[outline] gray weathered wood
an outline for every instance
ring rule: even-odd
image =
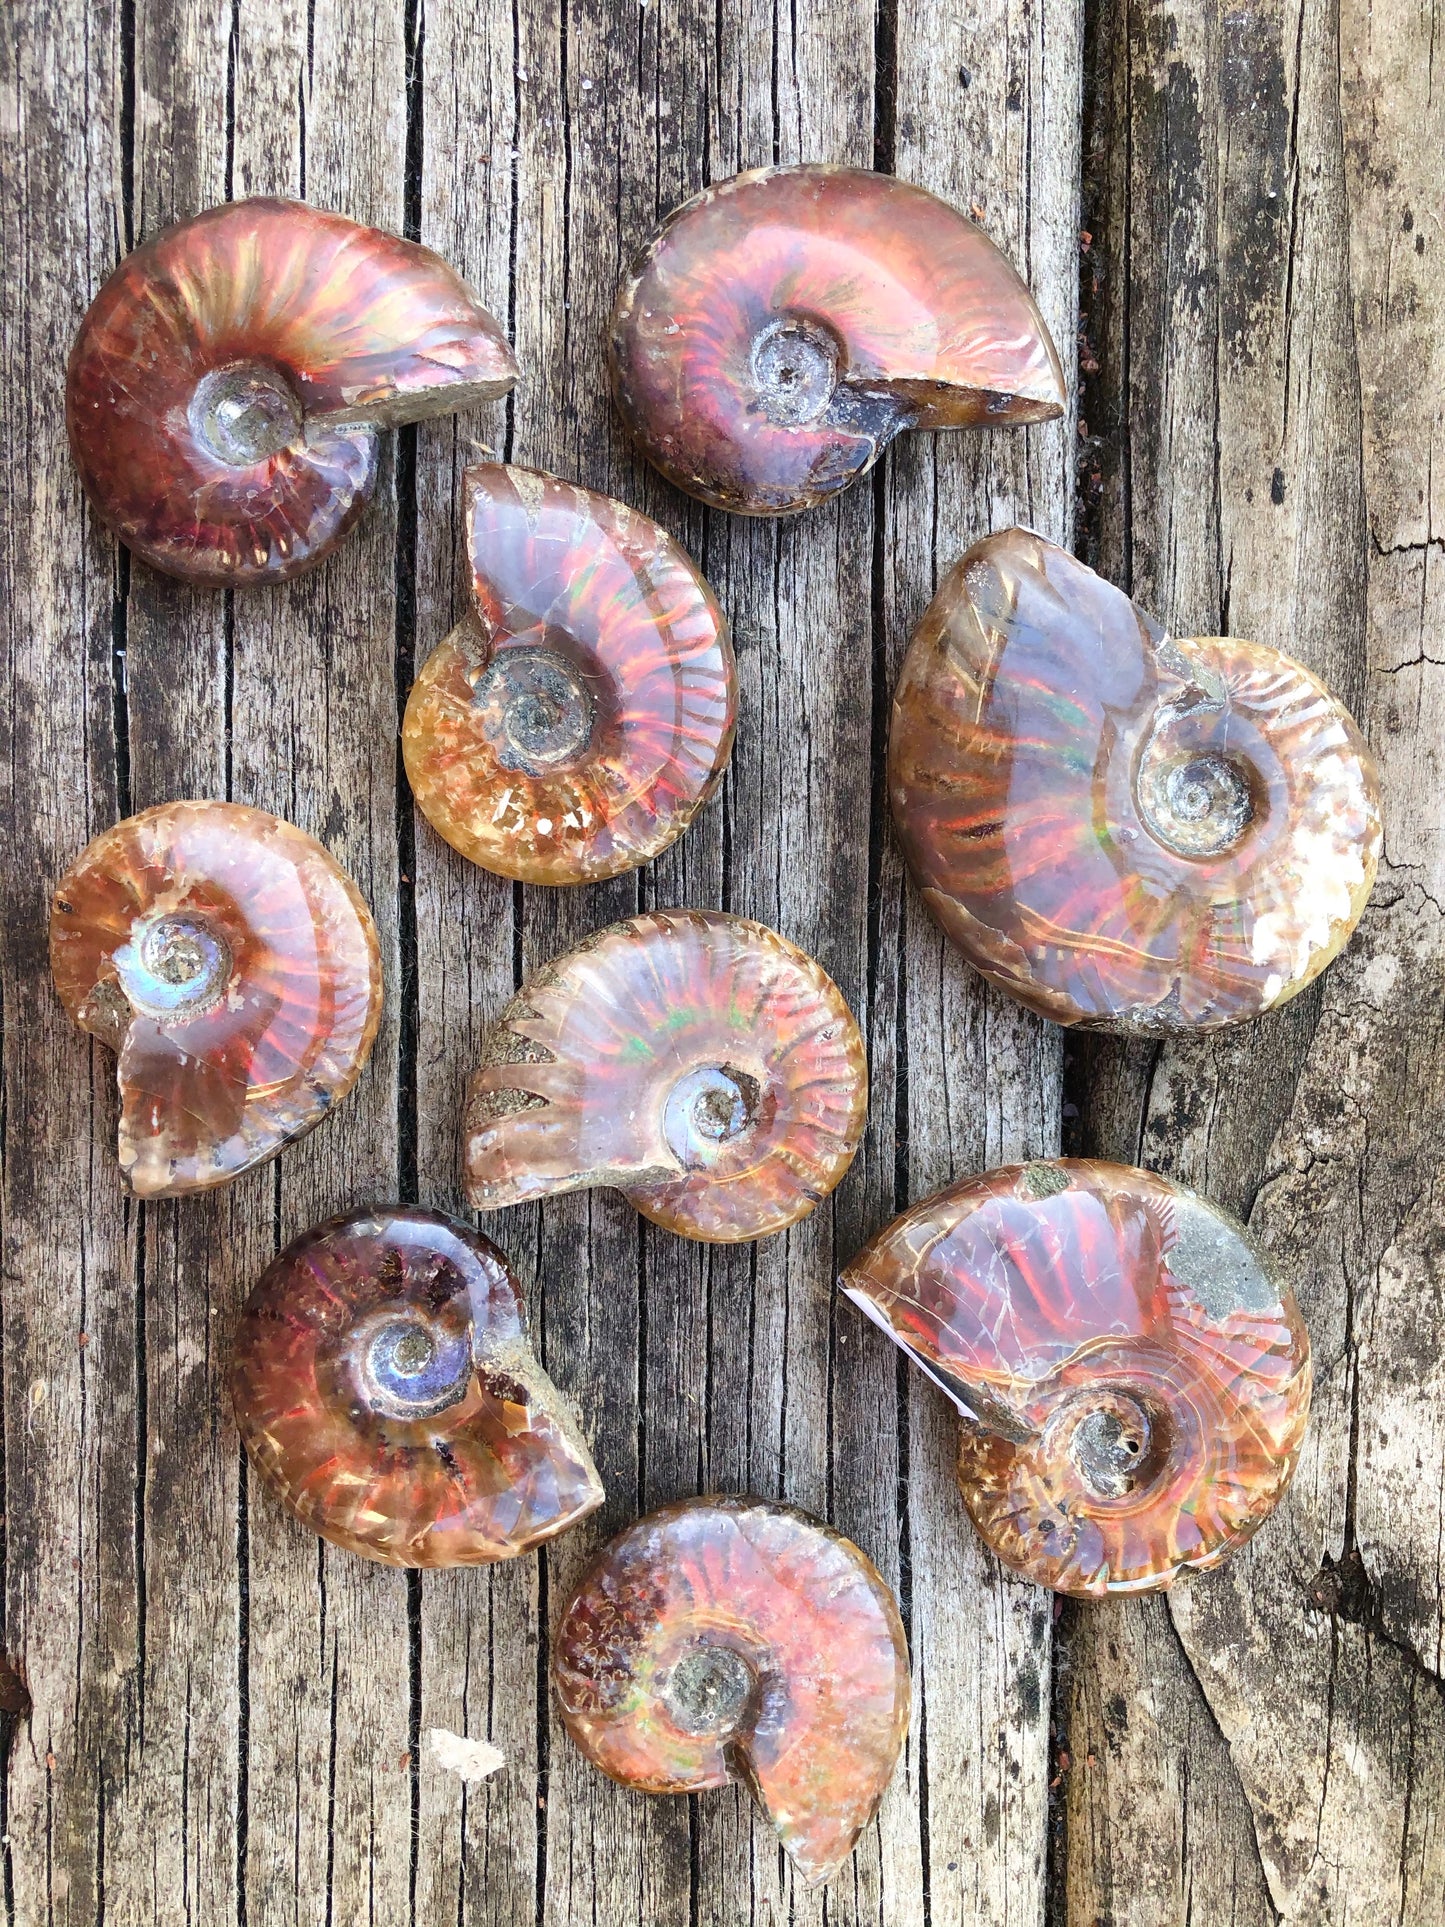
[[[1407,6],[1332,7],[1304,4],[1191,13],[1120,4],[1097,27],[1091,197],[1098,290],[1091,338],[1100,367],[1081,404],[1099,443],[1101,498],[1091,523],[1102,563],[1183,633],[1228,630],[1285,646],[1331,680],[1357,709],[1382,765],[1387,797],[1386,863],[1359,937],[1323,983],[1247,1034],[1201,1045],[1080,1050],[1074,1083],[1084,1145],[1170,1170],[1244,1214],[1298,1282],[1316,1353],[1315,1415],[1298,1479],[1279,1515],[1230,1567],[1178,1586],[1169,1599],[1068,1614],[1059,1701],[1068,1760],[1062,1916],[1070,1921],[1437,1921],[1443,1906],[1438,1527],[1440,1514],[1438,1173],[1441,1153],[1440,706],[1431,460],[1440,443],[1442,258],[1435,162],[1443,112],[1429,75],[1437,21]]]
[[[1,31],[6,738],[10,857],[4,873],[4,1640],[35,1697],[4,1780],[4,1915],[30,1922],[770,1923],[1231,1922],[1431,1922],[1442,1912],[1440,1249],[1442,722],[1434,475],[1445,375],[1431,19],[1394,1],[1273,0],[1233,12],[1100,0],[1085,27],[1075,0],[949,8],[481,0],[22,2]],[[408,1579],[317,1547],[249,1479],[218,1385],[237,1304],[277,1245],[329,1210],[388,1195],[458,1206],[456,1115],[482,1030],[524,972],[600,923],[651,904],[718,903],[773,923],[822,957],[866,1024],[874,1074],[868,1138],[843,1188],[807,1225],[754,1251],[682,1245],[603,1194],[500,1215],[487,1225],[520,1264],[548,1368],[581,1408],[610,1492],[606,1512],[537,1561]],[[1358,943],[1320,987],[1243,1037],[1165,1050],[1074,1044],[979,987],[904,885],[879,777],[889,689],[907,634],[942,572],[978,534],[1018,518],[1068,541],[1073,447],[1083,452],[1090,557],[1186,631],[1227,627],[1293,648],[1357,704],[1394,804],[1382,883]],[[1237,1564],[1160,1600],[1056,1611],[981,1552],[953,1491],[948,1412],[831,1293],[835,1265],[903,1203],[955,1174],[1057,1145],[1062,1098],[1077,1143],[1174,1171],[1244,1213],[1300,1277],[1319,1364],[1316,1427],[1288,1506]],[[377,499],[348,543],[312,579],[261,594],[197,594],[128,564],[85,512],[62,439],[63,360],[81,311],[120,254],[172,218],[254,191],[294,193],[423,238],[459,265],[516,340],[526,379],[508,405],[392,438]],[[807,157],[892,167],[972,210],[1029,274],[1068,360],[1075,334],[1081,70],[1089,76],[1084,426],[902,442],[873,480],[811,517],[769,525],[709,514],[666,488],[627,448],[606,396],[600,336],[618,271],[670,205],[744,165]],[[743,690],[738,752],[719,798],[649,872],[579,892],[518,891],[462,862],[413,814],[395,754],[398,699],[461,607],[458,475],[487,448],[616,492],[658,516],[697,555],[734,620]],[[905,1763],[854,1863],[825,1899],[802,1892],[740,1793],[648,1802],[599,1779],[571,1749],[546,1704],[545,1642],[563,1587],[605,1532],[662,1498],[716,1486],[779,1492],[832,1517],[876,1558],[903,1598],[919,1692]],[[126,811],[175,794],[234,795],[319,832],[360,880],[383,930],[389,1013],[362,1085],[324,1129],[217,1198],[136,1207],[116,1182],[113,1059],[71,1032],[49,988],[43,942],[47,888],[88,837]],[[477,1789],[440,1768],[425,1737],[434,1725],[495,1740],[508,1765]]]

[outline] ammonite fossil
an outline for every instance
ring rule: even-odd
[[[867,1088],[865,1050],[856,1024],[837,986],[808,955],[766,927],[721,912],[681,910],[651,912],[604,929],[527,981],[490,1031],[470,1089],[464,1123],[468,1199],[489,1209],[594,1186],[616,1186],[644,1216],[686,1237],[727,1243],[769,1235],[807,1215],[840,1180],[854,1156],[863,1127]]]
[[[120,1167],[136,1194],[165,1197],[210,1188],[265,1160],[318,1123],[351,1088],[369,1054],[382,1010],[381,962],[371,916],[356,887],[320,844],[295,826],[256,809],[226,802],[186,801],[148,809],[94,838],[54,891],[50,925],[51,961],[57,988],[72,1018],[118,1053]]]
[[[242,1438],[262,1479],[307,1526],[350,1551],[396,1566],[433,1567],[486,1563],[514,1557],[567,1530],[603,1503],[602,1486],[576,1421],[528,1346],[521,1293],[502,1251],[474,1230],[434,1211],[396,1204],[341,1215],[304,1233],[273,1261],[250,1295],[242,1314],[231,1373],[232,1402]]]
[[[1184,1568],[1214,1566],[1248,1538],[1272,1510],[1292,1476],[1306,1423],[1311,1383],[1308,1336],[1293,1297],[1249,1232],[1212,1204],[1157,1174],[1101,1162],[1064,1160],[1009,1167],[960,1182],[909,1210],[879,1235],[844,1272],[840,1286],[953,1400],[963,1416],[957,1477],[974,1524],[1003,1561],[1054,1590],[1091,1595],[1166,1587]]]
[[[716,785],[730,754],[736,710],[735,667],[727,627],[710,590],[686,554],[657,524],[617,500],[530,470],[491,463],[468,468],[463,483],[475,610],[432,652],[410,695],[403,728],[404,761],[417,803],[439,833],[464,855],[493,872],[532,883],[561,884],[603,879],[645,863],[680,835]]]
[[[497,324],[443,259],[415,243],[300,203],[261,197],[212,208],[155,236],[124,260],[97,294],[83,321],[68,365],[67,418],[73,455],[95,510],[127,546],[159,570],[199,584],[226,585],[287,578],[317,563],[353,525],[375,485],[378,429],[470,407],[503,394],[516,382],[517,366]]]
[[[1059,1022],[1149,1034],[1213,1027],[1250,1019],[1293,996],[1327,966],[1354,930],[1372,887],[1382,835],[1378,777],[1352,718],[1307,669],[1271,648],[1230,638],[1176,639],[1080,562],[1030,531],[1015,528],[979,542],[947,576],[910,643],[894,699],[888,770],[895,820],[911,872],[935,918],[980,972],[1041,1015]]]
[[[804,165],[747,172],[708,189],[673,213],[619,290],[610,335],[611,370],[619,407],[648,457],[674,484],[718,508],[776,515],[811,507],[856,481],[900,430],[1014,425],[1060,415],[1067,399],[1059,357],[1025,283],[981,229],[926,191],[889,176],[832,166]]]
[[[790,1506],[750,1497],[716,1496],[664,1505],[610,1542],[581,1580],[558,1625],[552,1653],[552,1680],[569,1734],[588,1759],[621,1783],[652,1793],[688,1793],[738,1780],[753,1792],[808,1884],[821,1884],[839,1869],[879,1805],[901,1749],[911,1705],[905,1637],[893,1595],[867,1557],[846,1538]]]

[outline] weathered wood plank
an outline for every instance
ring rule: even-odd
[[[1070,1755],[1065,1918],[1426,1922],[1442,1909],[1438,1576],[1432,1546],[1442,1480],[1438,1434],[1426,1416],[1435,1387],[1438,1212],[1430,1184],[1440,1159],[1440,819],[1435,777],[1429,493],[1440,429],[1438,228],[1427,178],[1441,111],[1429,88],[1429,12],[1306,5],[1201,15],[1123,6],[1108,13],[1095,51],[1102,151],[1096,245],[1103,248],[1098,397],[1082,404],[1102,438],[1100,560],[1181,630],[1258,634],[1309,661],[1355,705],[1383,765],[1390,825],[1380,887],[1350,953],[1318,988],[1244,1037],[1162,1051],[1082,1050],[1082,1142],[1174,1171],[1245,1214],[1298,1282],[1316,1350],[1315,1418],[1295,1488],[1279,1516],[1232,1565],[1177,1587],[1169,1602],[1070,1615],[1063,1714]]]

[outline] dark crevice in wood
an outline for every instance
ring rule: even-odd
[[[236,1563],[238,1590],[237,1639],[237,1780],[235,1877],[236,1927],[248,1927],[247,1863],[249,1839],[250,1707],[250,1634],[248,1465],[244,1451],[238,1449],[236,1539]]]
[[[636,1248],[638,1303],[638,1328],[636,1397],[637,1401],[635,1511],[639,1516],[647,1510],[648,1477],[647,1454],[647,1403],[649,1324],[647,1223],[638,1213],[636,1224]]]
[[[240,0],[231,0],[226,65],[224,195],[227,202],[234,200],[234,181],[236,106],[236,75],[239,47],[240,25]],[[173,214],[179,216],[181,209],[173,209]]]
[[[223,640],[222,653],[223,709],[222,719],[223,741],[224,792],[226,800],[233,800],[235,644],[235,593],[229,589],[223,592]]]
[[[135,122],[136,72],[136,33],[135,0],[120,0],[119,14],[120,98],[119,131],[119,148],[123,251],[128,254],[135,245]]]
[[[129,551],[117,544],[111,627],[112,713],[117,803],[121,818],[133,814],[130,735],[127,643],[131,569]]]
[[[420,1774],[423,1677],[423,1574],[411,1569],[406,1574],[409,1714],[408,1723],[408,1768],[410,1815],[410,1832],[408,1866],[408,1919],[411,1927],[417,1927],[416,1901],[420,1842]]]
[[[136,1201],[126,1205],[126,1214],[133,1228],[135,1244],[134,1285],[134,1353],[136,1428],[133,1510],[133,1550],[136,1596],[136,1729],[138,1749],[143,1750],[145,1735],[147,1636],[146,1521],[148,1462],[148,1377],[146,1283],[147,1277],[147,1206]]]
[[[547,1858],[549,1834],[550,1748],[548,1657],[549,1653],[549,1571],[545,1552],[538,1560],[538,1629],[536,1671],[537,1769],[537,1810],[534,1927],[544,1927],[546,1908]]]
[[[331,1659],[327,1780],[325,1897],[325,1927],[333,1927],[334,1908],[335,1838],[338,1732],[339,1655],[337,1646],[333,1645]],[[300,1821],[300,1809],[298,1801],[297,1825]]]
[[[95,1927],[104,1927],[106,1911],[105,1844],[106,1816],[106,1783],[103,1762],[98,1759],[96,1781],[95,1896],[96,1900]],[[5,1843],[5,1880],[6,1920],[13,1923],[16,1919],[10,1844],[7,1837]]]

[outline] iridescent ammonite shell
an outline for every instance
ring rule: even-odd
[[[892,177],[847,168],[806,165],[750,171],[708,189],[673,213],[619,290],[611,326],[610,359],[617,404],[648,456],[675,485],[715,506],[745,513],[776,514],[809,508],[853,483],[900,430],[1024,424],[1059,416],[1067,400],[1060,361],[1038,309],[1015,269],[978,227],[933,195]]]
[[[1015,528],[981,541],[950,572],[914,634],[894,697],[889,769],[893,810],[906,860],[932,914],[980,972],[1044,1018],[1143,1034],[1209,1028],[1250,1019],[1293,996],[1325,968],[1354,930],[1372,887],[1382,836],[1378,776],[1352,717],[1307,669],[1271,648],[1229,638],[1175,639],[1078,560],[1028,530]]]
[[[552,1648],[552,1679],[568,1732],[585,1756],[620,1783],[652,1793],[685,1793],[738,1781],[754,1794],[808,1884],[821,1884],[839,1869],[877,1809],[896,1764],[910,1715],[910,1683],[905,1637],[893,1595],[869,1559],[846,1538],[795,1508],[752,1497],[716,1496],[664,1505],[610,1542],[581,1580],[559,1623]]]
[[[1208,1201],[1154,1173],[1100,1162],[1065,1160],[1005,1168],[960,1182],[902,1214],[844,1272],[840,1288],[946,1391],[963,1415],[957,1477],[975,1526],[1003,1561],[1057,1591],[1090,1595],[1167,1587],[1185,1568],[1214,1566],[1246,1540],[1271,1512],[1293,1474],[1307,1418],[1311,1380],[1308,1336],[1294,1298],[1249,1232]]]
[[[402,731],[406,767],[418,805],[441,835],[464,855],[493,872],[532,883],[561,884],[603,879],[648,862],[684,831],[719,779],[732,748],[737,682],[727,626],[707,585],[683,550],[656,523],[612,498],[527,469],[489,463],[465,471],[464,489],[475,611],[431,653],[410,695]]]
[[[83,320],[68,366],[67,417],[73,455],[96,511],[126,545],[158,569],[197,584],[225,585],[287,578],[317,563],[355,523],[375,483],[378,429],[470,407],[506,393],[517,377],[516,363],[495,321],[446,262],[417,244],[297,202],[259,198],[218,206],[160,233],[124,260],[99,292]]]
[[[72,1018],[118,1053],[120,1169],[138,1196],[171,1196],[210,1188],[265,1160],[320,1122],[353,1085],[369,1054],[380,1017],[383,973],[371,914],[353,883],[318,842],[298,828],[259,810],[233,803],[186,801],[149,808],[93,839],[53,894],[50,928],[51,961],[57,988]]]
[[[465,1122],[466,1182],[471,1203],[490,1209],[588,1187],[615,1186],[644,1216],[685,1237],[727,1243],[769,1235],[806,1216],[843,1177],[861,1138],[867,1095],[866,1059],[859,1030],[837,986],[807,954],[762,925],[711,910],[650,912],[604,929],[527,982],[491,1029],[469,1092]]]
[[[332,1543],[387,1564],[411,1567],[470,1565],[512,1558],[565,1531],[601,1505],[604,1491],[576,1421],[528,1346],[520,1291],[503,1252],[473,1229],[430,1210],[397,1204],[344,1214],[306,1232],[273,1261],[251,1293],[241,1317],[231,1374],[232,1401],[242,1438],[262,1479],[303,1522]]]

